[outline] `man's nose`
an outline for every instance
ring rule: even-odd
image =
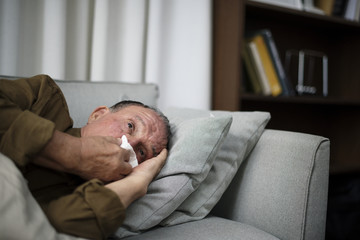
[[[129,143],[133,148],[138,145],[139,141],[139,139],[133,136],[129,135],[127,135],[127,138]]]

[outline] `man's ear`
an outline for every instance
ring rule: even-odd
[[[110,109],[108,107],[104,106],[100,106],[96,108],[91,114],[88,119],[88,123],[90,123],[98,119],[104,115],[110,112]]]

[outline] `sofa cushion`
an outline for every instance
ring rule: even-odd
[[[151,228],[159,224],[162,220],[168,216],[195,190],[208,174],[212,165],[218,150],[229,130],[233,118],[228,114],[217,117],[212,117],[208,115],[205,117],[181,121],[175,117],[169,117],[171,128],[173,135],[170,142],[170,147],[167,162],[164,167],[154,181],[150,184],[147,194],[133,203],[127,210],[127,216],[122,227],[118,229],[116,236],[123,237],[136,234],[140,232]]]
[[[204,218],[212,209],[219,200],[230,183],[244,159],[246,158],[255,145],[262,134],[266,125],[270,118],[270,114],[266,112],[236,112],[214,111],[205,111],[190,109],[178,109],[174,108],[166,112],[169,118],[181,120],[202,117],[212,113],[215,117],[219,117],[230,114],[234,118],[228,134],[218,153],[213,165],[207,177],[201,184],[198,189],[191,194],[171,215],[162,221],[161,225],[172,225],[199,219]]]
[[[190,222],[169,227],[160,227],[153,230],[137,236],[126,238],[123,240],[160,240],[182,240],[186,239],[207,240],[232,239],[261,240],[279,240],[276,237],[252,226],[222,218],[216,217],[209,217],[199,221]]]

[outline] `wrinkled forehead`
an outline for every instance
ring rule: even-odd
[[[133,117],[140,121],[141,123],[145,124],[149,122],[153,124],[158,123],[162,123],[162,119],[161,118],[153,109],[134,105],[136,106],[130,106],[122,108],[123,112],[127,112],[129,114]]]

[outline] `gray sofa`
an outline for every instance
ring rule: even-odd
[[[168,224],[172,221],[159,220],[159,224],[128,234],[114,236],[114,238],[135,239],[207,239],[289,239],[324,239],[326,219],[330,143],[328,139],[318,136],[299,133],[266,129],[261,131],[253,146],[246,149],[243,160],[237,168],[229,183],[224,185],[224,192],[216,205],[206,217],[201,217],[175,224]],[[145,102],[150,105],[156,105],[159,93],[156,85],[112,83],[69,82],[57,81],[63,91],[76,127],[85,124],[87,117],[96,106],[103,105],[110,105],[117,101],[125,99],[133,99]],[[39,233],[39,226],[33,234],[29,223],[21,229],[25,234],[17,236],[25,236],[29,239],[45,236],[49,239],[74,239],[73,237],[55,233],[47,223],[41,228],[44,233]],[[2,220],[12,221],[11,217]],[[178,210],[180,215],[185,211]],[[174,117],[174,109],[170,115]],[[0,207],[0,213],[5,207]],[[197,187],[192,191],[197,192]],[[15,235],[22,232],[18,231]]]

